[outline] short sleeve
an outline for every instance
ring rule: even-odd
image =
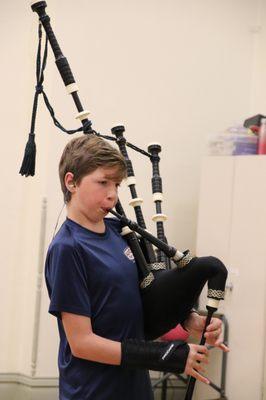
[[[49,250],[46,261],[45,270],[45,276],[48,292],[50,299],[49,313],[61,319],[61,312],[67,312],[91,317],[91,305],[88,286],[88,280],[86,268],[77,250],[74,246],[67,244],[56,244]]]

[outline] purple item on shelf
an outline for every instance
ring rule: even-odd
[[[248,138],[239,137],[239,138],[236,137],[234,142],[234,146],[233,155],[248,155],[257,154],[258,142],[258,140],[256,136]]]

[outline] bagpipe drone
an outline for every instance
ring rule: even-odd
[[[144,314],[145,339],[152,340],[158,338],[186,319],[197,300],[205,284],[208,283],[207,319],[200,344],[205,344],[204,334],[213,314],[218,309],[219,301],[223,299],[227,274],[227,270],[221,261],[214,257],[192,257],[188,250],[182,252],[168,245],[165,236],[163,222],[168,218],[162,212],[162,181],[159,170],[160,153],[161,147],[157,143],[149,145],[147,152],[128,142],[124,136],[124,126],[117,126],[111,129],[113,136],[102,135],[94,130],[91,122],[88,118],[89,112],[84,110],[78,95],[78,88],[67,60],[60,48],[50,24],[50,19],[45,10],[46,6],[46,1],[37,1],[32,4],[32,10],[39,15],[39,42],[37,55],[36,72],[37,82],[33,105],[33,110],[29,137],[20,171],[20,175],[33,176],[35,172],[35,158],[36,152],[35,139],[35,123],[39,94],[43,95],[45,103],[57,127],[70,135],[80,130],[85,134],[93,134],[116,142],[126,161],[127,167],[127,184],[130,190],[132,198],[130,205],[134,207],[137,223],[129,220],[126,215],[120,202],[116,204],[116,210],[109,211],[122,221],[122,234],[127,240],[137,263],[139,275]],[[44,72],[47,56],[48,40],[53,51],[56,64],[68,92],[72,97],[78,111],[76,118],[81,121],[82,126],[75,130],[66,130],[58,121],[43,88]],[[148,157],[152,164],[152,186],[153,198],[156,208],[156,213],[153,218],[157,228],[157,238],[146,231],[146,226],[141,208],[142,199],[138,197],[136,189],[136,181],[132,164],[128,155],[127,146]],[[185,400],[191,399],[195,382],[195,378],[191,378]],[[42,25],[46,33],[45,49],[41,63]],[[153,246],[157,248],[155,253]],[[136,231],[140,236],[136,235]]]

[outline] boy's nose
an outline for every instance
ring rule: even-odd
[[[110,190],[108,193],[108,199],[113,200],[117,197],[117,189],[115,188],[111,189]]]

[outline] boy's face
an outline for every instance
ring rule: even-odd
[[[77,212],[81,214],[88,219],[96,223],[102,220],[108,213],[108,209],[113,208],[118,200],[118,187],[121,182],[117,177],[117,167],[98,167],[96,170],[82,178],[81,182],[74,187],[74,188],[69,206]]]

